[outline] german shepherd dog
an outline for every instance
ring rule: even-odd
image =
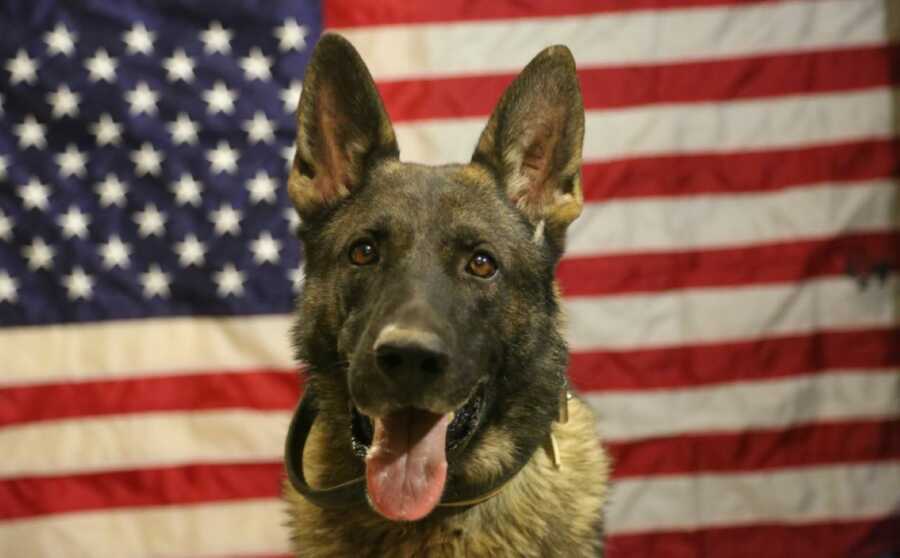
[[[295,414],[287,440],[285,496],[290,508],[289,525],[297,557],[599,556],[608,462],[598,441],[593,412],[568,390],[565,374],[568,360],[554,271],[564,249],[566,228],[582,211],[580,171],[584,113],[573,57],[567,48],[555,45],[540,52],[506,90],[489,120],[468,163],[431,166],[402,162],[392,125],[366,66],[349,41],[327,33],[314,50],[299,104],[297,149],[288,183],[289,196],[301,219],[299,234],[305,249],[305,283],[293,332],[297,358],[306,363],[306,391]]]

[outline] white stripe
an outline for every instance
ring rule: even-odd
[[[611,441],[674,436],[691,432],[731,432],[752,429],[776,429],[814,421],[838,421],[856,419],[900,419],[900,374],[894,370],[828,371],[807,376],[678,389],[594,392],[583,395],[598,414],[598,426],[604,439]]]
[[[610,110],[590,110],[586,112],[584,151],[584,161],[590,162],[673,153],[722,152],[782,148],[811,144],[823,144],[863,139],[892,137],[892,89],[884,87],[851,92],[825,93],[724,102],[653,105]],[[468,161],[487,118],[458,118],[426,120],[395,125],[403,160],[434,164]]]
[[[290,317],[286,315],[205,318],[195,317],[116,321],[91,324],[6,328],[0,336],[0,355],[4,355],[0,386],[27,383],[137,377],[155,373],[169,375],[179,373],[218,372],[265,367],[289,370],[295,368],[289,339]]]
[[[71,557],[186,558],[259,556],[289,553],[288,533],[284,526],[286,505],[276,499],[213,502],[200,505],[106,510],[63,514],[0,522],[0,555],[10,557],[46,558]]]
[[[852,329],[890,327],[897,323],[894,300],[897,286],[897,277],[891,276],[883,283],[874,278],[863,288],[851,277],[836,277],[794,283],[720,288],[689,289],[662,293],[618,295],[605,297],[572,297],[564,299],[567,318],[567,338],[573,351],[630,349],[755,339],[788,334],[800,334],[829,329]]]
[[[543,47],[558,43],[569,45],[580,67],[647,64],[837,48],[876,44],[885,41],[885,20],[882,0],[832,0],[768,3],[759,5],[638,11],[598,15],[437,24],[394,25],[338,30],[358,48],[376,79],[387,80],[472,74],[517,72]]]
[[[279,461],[290,418],[289,411],[251,411],[230,409],[222,411],[204,411],[132,414],[37,422],[0,428],[0,447],[9,448],[0,462],[0,478],[23,475],[44,475],[177,465],[204,462],[264,462]]]
[[[860,182],[817,185],[791,188],[773,192],[720,195],[694,195],[687,197],[638,198],[586,204],[582,216],[570,226],[566,248],[566,256],[577,256],[672,250],[682,250],[736,247],[742,245],[832,237],[844,233],[889,231],[894,229],[894,210],[898,191],[895,181],[885,179]]]
[[[618,480],[612,485],[610,506],[606,526],[610,534],[775,523],[793,525],[846,520],[867,520],[895,514],[900,504],[900,461],[875,464],[814,467],[740,474],[703,474],[684,476],[641,478]]]

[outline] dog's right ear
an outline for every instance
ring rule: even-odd
[[[324,34],[318,43],[307,68],[297,115],[298,127],[295,157],[288,181],[289,196],[302,219],[309,219],[351,193],[364,180],[366,167],[374,160],[383,157],[398,157],[398,146],[392,126],[368,69],[355,49],[347,40],[337,34]]]

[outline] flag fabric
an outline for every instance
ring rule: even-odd
[[[570,230],[567,253],[558,270],[571,352],[570,379],[597,411],[599,431],[615,462],[606,526],[609,557],[874,557],[900,550],[900,268],[898,104],[900,9],[893,0],[593,0],[464,2],[222,0],[218,2],[8,0],[0,5],[0,431],[0,556],[285,556],[290,552],[280,491],[282,443],[300,390],[288,338],[293,298],[302,287],[302,258],[285,189],[304,65],[322,28],[340,31],[362,52],[394,121],[404,161],[465,162],[493,105],[518,71],[545,45],[566,43],[575,55],[587,113],[583,175],[586,209]]]

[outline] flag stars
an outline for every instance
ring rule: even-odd
[[[110,83],[114,83],[116,70],[118,65],[117,60],[109,55],[106,50],[101,48],[96,51],[93,57],[86,59],[85,66],[89,73],[89,81],[96,82],[104,81]]]
[[[135,166],[135,174],[138,176],[144,176],[149,175],[154,176],[158,176],[161,171],[162,156],[160,152],[155,149],[150,143],[144,143],[139,150],[132,152],[130,157]]]
[[[154,298],[152,297],[167,298],[170,294],[170,278],[168,274],[164,273],[158,265],[154,264],[149,268],[147,272],[140,274],[140,281],[142,285],[145,298]]]
[[[184,240],[176,244],[174,249],[179,259],[179,264],[183,267],[195,266],[199,267],[204,263],[206,250],[205,245],[197,239],[196,235],[190,234]]]
[[[195,64],[192,58],[188,57],[183,49],[177,49],[172,56],[164,60],[163,65],[167,72],[168,80],[174,82],[180,80],[187,83],[193,81],[194,77],[194,70]]]
[[[232,295],[237,296],[241,296],[244,291],[245,274],[237,270],[233,264],[230,263],[224,266],[222,270],[213,274],[214,281],[217,285],[217,291],[220,296],[224,297]]]
[[[52,31],[48,32],[44,35],[44,40],[47,45],[47,53],[52,56],[58,54],[62,54],[68,57],[74,52],[74,42],[76,35],[68,30],[65,25],[59,23]]]
[[[225,141],[221,141],[214,150],[207,150],[207,158],[210,164],[211,172],[219,174],[223,173],[232,174],[237,171],[238,152],[234,149]]]
[[[80,101],[80,95],[74,92],[65,85],[61,85],[57,90],[49,94],[47,98],[52,108],[52,113],[53,117],[58,119],[65,116],[74,117],[78,114],[78,105]]]
[[[99,197],[100,205],[105,208],[113,206],[120,207],[124,207],[126,190],[125,186],[117,176],[112,174],[108,174],[103,181],[98,184],[95,190]]]
[[[117,267],[123,269],[129,266],[131,250],[130,246],[122,241],[118,235],[113,235],[106,243],[101,245],[100,250],[100,254],[103,260],[103,265],[106,269],[110,270]]]
[[[284,208],[283,215],[288,224],[288,228],[291,234],[297,234],[299,227],[301,223],[301,220],[296,210],[292,207]]]
[[[143,211],[137,212],[134,217],[134,221],[138,226],[139,235],[144,238],[152,236],[161,237],[162,235],[165,223],[165,216],[158,210],[154,204],[148,204]]]
[[[73,301],[80,299],[87,300],[91,298],[93,294],[94,279],[83,271],[82,267],[75,267],[71,273],[63,277],[63,283],[68,292],[68,298]]]
[[[37,237],[27,246],[23,250],[23,254],[27,261],[28,268],[33,271],[37,271],[43,269],[49,270],[54,256],[55,256],[55,250],[44,242],[43,238]]]
[[[114,121],[108,113],[104,113],[100,117],[98,121],[90,126],[90,132],[95,136],[97,144],[100,146],[110,145],[114,146],[120,144],[121,138],[122,126]]]
[[[251,143],[272,143],[275,139],[273,122],[267,118],[265,114],[261,111],[257,111],[252,119],[244,122],[243,128],[246,132]]]
[[[135,115],[145,114],[153,116],[157,111],[158,94],[148,86],[146,82],[141,81],[137,85],[134,90],[126,92],[125,97],[130,106],[130,112]]]
[[[12,239],[12,221],[0,209],[0,240],[9,241]]]
[[[87,159],[84,152],[79,151],[75,145],[69,144],[64,152],[55,156],[55,162],[59,165],[61,176],[65,178],[73,176],[80,177],[85,176]]]
[[[223,54],[227,54],[231,51],[230,41],[232,36],[232,32],[222,27],[221,23],[217,21],[213,21],[210,25],[208,29],[201,33],[201,40],[204,44],[205,53],[212,54],[218,53]]]
[[[300,292],[302,288],[305,281],[305,274],[302,267],[297,268],[289,271],[288,274],[288,278],[292,285],[293,292],[298,293]]]
[[[258,238],[251,243],[251,250],[254,260],[260,265],[266,263],[276,264],[280,259],[281,242],[273,238],[270,233],[267,231],[260,234]]]
[[[296,148],[292,145],[287,145],[282,148],[281,153],[282,158],[285,160],[286,169],[290,170],[296,153]]]
[[[49,188],[44,184],[35,178],[31,178],[28,182],[19,188],[19,196],[22,198],[24,207],[29,210],[31,209],[46,210],[48,206],[49,193]]]
[[[210,218],[214,225],[215,233],[221,236],[228,235],[237,236],[240,230],[241,213],[234,208],[224,203],[219,209],[210,212]]]
[[[148,30],[146,26],[142,23],[138,23],[133,25],[131,29],[123,35],[123,40],[126,45],[126,49],[129,54],[138,54],[151,55],[153,48],[153,43],[155,39],[155,33]]]
[[[224,113],[229,114],[234,111],[234,104],[236,99],[236,95],[233,90],[229,89],[223,81],[217,81],[214,85],[212,89],[208,90],[203,93],[203,97],[208,106],[208,112],[211,114]]]
[[[185,144],[196,144],[198,140],[198,128],[196,123],[190,119],[188,115],[180,112],[175,121],[168,124],[167,126],[173,141],[176,145]]]
[[[284,105],[285,112],[294,113],[298,106],[300,97],[302,93],[302,82],[298,80],[292,80],[288,87],[280,92],[280,96]]]
[[[172,184],[171,189],[175,196],[177,205],[191,205],[196,207],[200,205],[201,199],[201,185],[194,177],[188,174],[183,174],[178,181]]]
[[[8,162],[5,156],[0,156],[0,180],[4,180],[7,176]]]
[[[247,187],[249,191],[251,201],[258,204],[264,201],[270,203],[275,203],[276,199],[276,184],[272,177],[260,169],[254,177],[247,182]]]
[[[33,115],[27,115],[22,124],[14,126],[15,133],[19,138],[19,144],[20,148],[25,149],[31,147],[42,149],[47,145],[45,134],[44,126],[39,123]]]
[[[5,271],[0,271],[0,303],[15,303],[18,299],[18,282]]]
[[[279,41],[279,49],[286,52],[293,50],[301,51],[306,47],[306,36],[308,32],[307,28],[298,24],[297,20],[293,18],[285,19],[284,24],[276,28],[274,34]]]
[[[28,54],[24,49],[20,49],[17,53],[15,57],[7,62],[6,68],[10,73],[10,84],[15,85],[23,82],[31,85],[37,81],[37,66],[34,59],[30,58]]]
[[[258,47],[254,47],[250,52],[248,56],[241,59],[240,64],[248,81],[258,80],[262,81],[271,79],[271,62],[270,58],[266,57]]]
[[[67,212],[61,215],[57,221],[62,229],[63,236],[67,238],[74,238],[85,239],[87,236],[89,221],[88,216],[75,206],[70,206]]]

